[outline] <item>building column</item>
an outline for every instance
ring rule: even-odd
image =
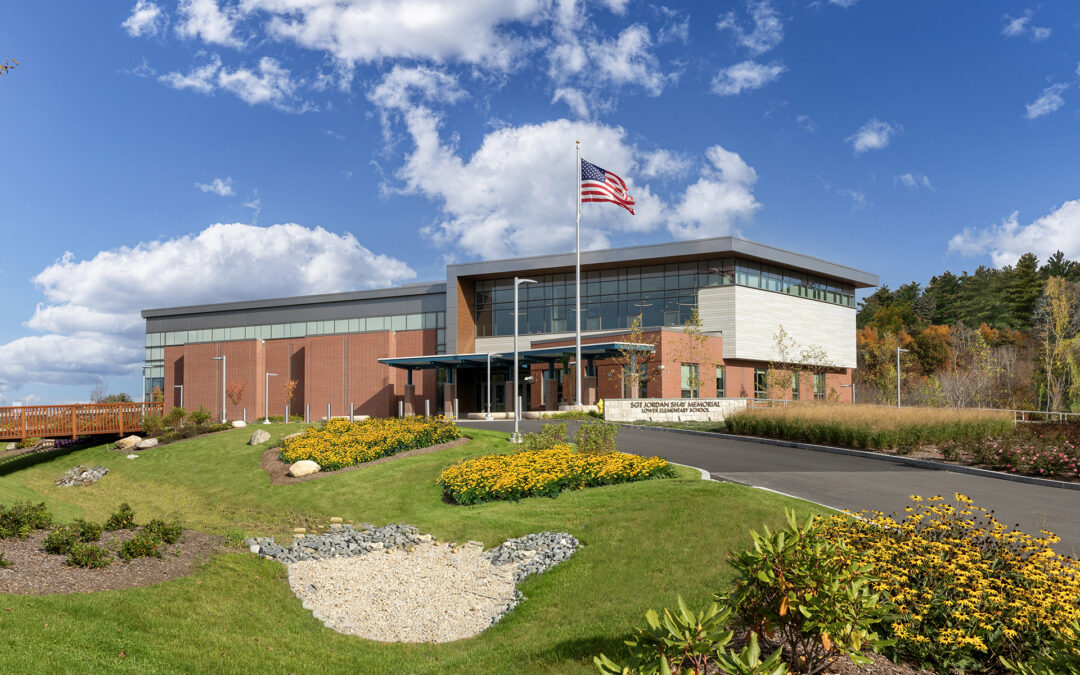
[[[413,369],[409,368],[407,371],[407,383],[405,387],[403,398],[403,410],[406,417],[415,414],[415,386],[413,383]]]

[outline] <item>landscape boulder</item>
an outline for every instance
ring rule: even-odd
[[[143,439],[136,435],[131,435],[115,442],[115,447],[119,450],[127,450],[135,447]]]
[[[301,436],[305,432],[297,432],[284,436],[281,441],[284,441]]]
[[[140,450],[142,450],[154,447],[159,444],[157,438],[148,438],[138,442],[135,447]]]
[[[269,432],[263,429],[257,429],[252,435],[249,441],[248,445],[256,445],[270,441],[270,436]]]
[[[247,426],[247,425],[246,421],[240,420],[236,420],[231,422],[232,427],[237,428],[243,428]]]
[[[301,460],[290,465],[288,472],[289,475],[295,477],[299,477],[319,472],[321,467],[315,462],[311,460]]]

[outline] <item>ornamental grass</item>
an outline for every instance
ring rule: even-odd
[[[912,495],[913,504],[900,521],[878,512],[863,512],[861,520],[839,515],[827,520],[825,531],[830,537],[843,539],[864,561],[873,564],[874,589],[895,605],[895,616],[884,623],[886,636],[894,640],[894,657],[908,659],[938,670],[1000,671],[999,658],[1018,662],[1042,655],[1056,637],[1077,646],[1074,622],[1080,619],[1080,563],[1054,552],[1050,547],[1060,539],[1044,530],[1038,538],[1006,527],[964,495],[955,494],[955,505],[938,496],[927,499]]]
[[[437,481],[450,499],[459,504],[472,504],[496,500],[518,500],[526,497],[539,496],[557,497],[561,491],[656,478],[671,477],[675,475],[674,469],[664,459],[617,452],[596,453],[577,453],[569,444],[563,443],[544,449],[523,451],[509,454],[489,455],[459,463],[444,469]]]
[[[309,427],[299,436],[284,440],[279,459],[289,463],[304,460],[314,460],[324,472],[351,466],[408,450],[427,447],[461,438],[461,432],[455,424],[440,417],[407,417],[403,418],[372,418],[357,422],[345,420],[331,420],[320,427]]]
[[[876,405],[858,405],[806,402],[795,402],[787,405],[753,408],[741,411],[727,418],[726,422],[729,433],[787,439],[801,442],[831,444],[874,450],[895,450],[904,454],[924,444],[938,444],[959,439],[982,438],[1011,431],[1013,424],[1010,414],[994,411],[946,408],[899,408]]]

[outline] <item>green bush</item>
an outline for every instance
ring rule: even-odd
[[[14,503],[11,507],[0,506],[0,539],[12,537],[26,538],[34,530],[46,529],[52,525],[51,517],[44,503],[33,504],[28,501]]]
[[[164,419],[165,425],[172,429],[177,429],[181,427],[189,414],[185,408],[178,406],[171,409]]]
[[[1044,647],[1042,653],[1024,662],[1015,662],[1000,656],[1001,663],[1008,671],[1022,675],[1080,675],[1080,621],[1073,621],[1065,629],[1071,636],[1057,635]]]
[[[543,419],[548,419],[571,420],[587,421],[599,419],[603,419],[603,417],[599,412],[591,410],[584,411],[579,409],[578,411],[546,412],[541,413]]]
[[[105,531],[113,531],[132,528],[135,524],[135,519],[133,509],[126,503],[122,503],[117,512],[111,515],[107,520],[104,526]]]
[[[28,438],[19,440],[16,444],[16,449],[24,449],[34,447],[42,439],[35,437],[33,438]]]
[[[153,519],[142,527],[142,532],[146,532],[160,539],[167,544],[175,544],[179,539],[182,533],[182,524],[177,520],[169,522],[159,519]]]
[[[544,450],[567,442],[567,424],[565,423],[554,423],[542,425],[539,433],[533,434],[523,434],[520,446],[522,450]]]
[[[145,530],[140,531],[130,539],[127,540],[122,543],[119,551],[119,555],[121,559],[127,562],[140,557],[153,557],[162,558],[162,553],[160,548],[163,544],[162,539],[153,533]]]
[[[150,436],[156,436],[161,433],[165,426],[165,423],[162,417],[156,414],[145,414],[142,419],[142,425],[144,433]]]
[[[599,422],[581,424],[575,433],[574,440],[577,451],[594,454],[616,451],[616,438],[618,430],[618,426]]]
[[[112,562],[112,558],[108,551],[94,544],[88,543],[75,543],[70,548],[68,552],[67,564],[75,567],[92,568],[102,568],[107,566]]]
[[[810,516],[803,526],[799,524],[793,511],[787,511],[787,528],[772,533],[767,527],[763,535],[752,531],[753,548],[727,557],[737,576],[732,593],[718,596],[718,600],[730,604],[740,626],[757,633],[764,643],[786,649],[795,672],[810,675],[820,672],[845,655],[858,665],[868,665],[872,661],[860,653],[867,648],[877,649],[888,644],[871,629],[888,615],[889,604],[872,590],[871,564],[853,561],[856,552],[849,551],[844,541],[830,539],[822,533],[823,523]]]
[[[201,405],[199,409],[190,413],[190,421],[197,426],[204,425],[210,418],[210,413]]]
[[[13,563],[10,560],[6,559],[4,553],[0,550],[0,569],[7,568],[11,567]]]
[[[65,554],[69,552],[72,546],[78,543],[87,543],[99,540],[103,530],[102,526],[81,519],[79,519],[70,524],[61,526],[53,530],[43,541],[43,547],[47,552],[57,554]]]

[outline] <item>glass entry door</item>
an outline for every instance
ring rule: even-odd
[[[491,400],[492,412],[506,412],[505,386],[507,377],[505,372],[493,372],[491,376],[491,382],[492,392]],[[487,387],[486,372],[477,381],[475,389],[477,395],[476,404],[476,410],[481,411],[486,411],[487,401]]]

